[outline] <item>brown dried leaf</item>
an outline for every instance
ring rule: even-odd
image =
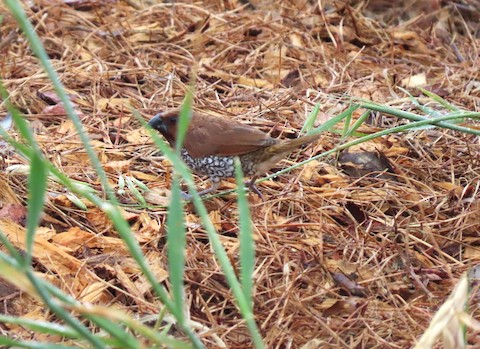
[[[222,225],[221,223],[222,221],[221,215],[219,211],[217,210],[212,210],[214,211],[210,211],[208,215],[216,230],[217,231],[221,231]]]
[[[71,290],[80,291],[87,285],[94,281],[93,276],[83,268],[81,261],[71,256],[55,245],[35,235],[33,254],[33,258],[51,273],[62,275],[65,279],[68,276],[75,276],[71,285]],[[25,249],[24,243],[26,240],[26,233],[25,229],[10,221],[4,220],[0,220],[0,230],[7,232],[9,239],[16,248]]]
[[[121,160],[119,161],[108,161],[104,166],[104,167],[107,172],[114,173],[123,173],[127,172],[131,165],[132,161],[133,160]]]
[[[7,203],[3,205],[3,206],[0,210],[0,219],[5,219],[7,218],[18,224],[25,227],[27,213],[27,209],[22,205],[18,204],[11,204]]]
[[[113,254],[128,255],[129,253],[122,239],[111,237],[107,237],[82,230],[78,227],[71,227],[68,231],[57,234],[51,238],[52,242],[60,246],[62,246],[73,252],[86,246],[91,249],[99,249],[104,253]]]

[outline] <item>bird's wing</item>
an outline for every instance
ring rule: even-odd
[[[185,140],[184,146],[192,157],[202,157],[211,155],[228,156],[232,156],[241,155],[277,143],[277,140],[252,126],[244,125],[234,121],[217,118],[207,119],[202,123],[196,122],[189,127],[188,136]]]

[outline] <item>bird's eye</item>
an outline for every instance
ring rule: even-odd
[[[173,124],[177,123],[177,117],[174,117],[170,118],[170,123]]]

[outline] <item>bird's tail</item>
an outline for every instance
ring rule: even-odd
[[[292,139],[286,140],[273,145],[264,150],[268,153],[273,155],[278,154],[284,154],[292,152],[298,148],[313,142],[319,139],[322,134],[318,133],[316,134],[307,135]]]

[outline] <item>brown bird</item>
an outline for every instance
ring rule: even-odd
[[[317,134],[303,136],[295,139],[283,140],[276,139],[252,126],[247,125],[228,119],[193,112],[181,152],[181,156],[185,163],[197,174],[209,176],[212,183],[211,187],[198,193],[202,195],[215,191],[218,187],[221,179],[235,176],[234,171],[234,156],[239,157],[243,172],[247,176],[253,177],[246,185],[263,199],[262,195],[255,185],[255,180],[261,175],[266,172],[282,159],[295,150],[318,139],[321,135]],[[179,116],[179,109],[155,115],[148,123],[154,129],[158,131],[163,135],[174,149],[176,145],[177,123]]]

